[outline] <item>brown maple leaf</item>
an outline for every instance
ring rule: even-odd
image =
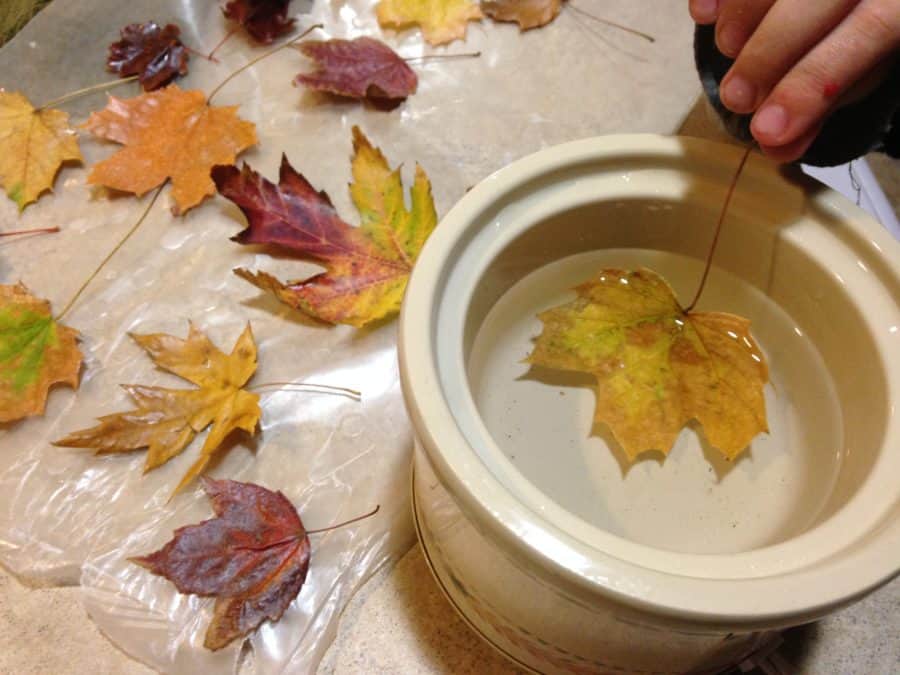
[[[310,88],[352,98],[365,99],[382,108],[393,108],[417,90],[418,80],[416,74],[399,55],[382,42],[368,37],[362,37],[352,40],[307,41],[298,45],[298,49],[316,62],[317,68],[314,72],[298,74],[294,82]]]
[[[183,91],[175,84],[164,89],[124,100],[112,97],[104,110],[92,114],[83,126],[97,137],[114,141],[126,146],[111,157],[94,165],[88,179],[89,183],[141,195],[171,178],[176,213],[183,213],[216,191],[209,172],[213,166],[232,164],[239,153],[258,142],[254,125],[239,118],[236,113],[237,107],[212,107],[207,104],[206,95],[198,90]]]
[[[360,227],[352,227],[340,218],[327,195],[317,191],[283,157],[279,182],[276,186],[245,165],[241,171],[234,167],[215,167],[213,176],[220,193],[238,205],[248,219],[248,227],[233,239],[242,244],[269,244],[279,246],[305,259],[323,264],[328,271],[305,280],[283,283],[268,274],[236,269],[238,275],[263,289],[271,292],[283,302],[323,321],[361,326],[396,312],[399,308],[410,272],[422,246],[437,222],[429,180],[421,168],[417,167],[415,181],[411,191],[411,208],[407,210],[399,169],[391,171],[381,151],[373,147],[359,129],[354,127],[354,147],[352,197],[363,219]]]
[[[290,31],[294,23],[294,18],[287,19],[287,12],[291,0],[230,0],[222,10],[226,17],[242,25],[254,39],[264,44],[269,44],[278,36]]]
[[[310,542],[302,522],[294,507],[284,495],[253,484],[224,480],[219,481],[203,478],[203,486],[217,517],[175,530],[173,539],[161,549],[149,555],[130,559],[155,574],[170,579],[181,593],[216,597],[213,618],[207,630],[204,646],[212,650],[221,649],[237,638],[245,636],[266,620],[278,621],[301,589],[306,579],[310,558]]]
[[[94,448],[97,454],[119,453],[148,448],[144,472],[157,468],[182,452],[199,432],[212,425],[198,459],[189,469],[176,488],[176,493],[202,473],[220,445],[231,432],[239,429],[251,434],[255,432],[260,415],[259,396],[242,388],[255,372],[257,364],[257,350],[248,324],[229,356],[224,354],[200,331],[191,324],[188,337],[184,340],[165,334],[132,335],[133,339],[147,352],[156,365],[197,385],[198,389],[174,389],[137,385],[123,385],[138,407],[133,410],[101,417],[99,424],[91,428],[74,432],[53,444],[62,447]]]
[[[554,20],[561,10],[563,0],[482,0],[481,5],[483,12],[496,21],[517,22],[522,31],[543,26]]]
[[[107,69],[124,77],[137,75],[144,90],[151,91],[168,84],[177,77],[186,75],[188,71],[189,52],[179,39],[180,29],[176,24],[168,24],[163,28],[151,21],[143,24],[133,23],[121,29],[121,39],[109,46]]]
[[[728,459],[735,459],[759,433],[768,431],[763,388],[769,377],[765,359],[749,332],[749,320],[731,314],[708,312],[684,312],[665,280],[650,270],[626,271],[608,268],[577,288],[577,300],[539,314],[544,327],[527,362],[538,366],[593,374],[597,380],[595,421],[607,424],[630,460],[651,449],[668,453],[682,427],[693,418],[700,422],[710,443]]]

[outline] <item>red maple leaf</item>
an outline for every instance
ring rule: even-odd
[[[143,24],[133,23],[121,29],[119,41],[110,44],[107,62],[107,69],[124,77],[137,75],[145,91],[151,91],[168,84],[177,77],[188,73],[189,52],[180,39],[180,27],[171,23],[162,28],[152,21]]]
[[[418,82],[416,74],[399,55],[382,42],[368,37],[361,37],[353,40],[334,39],[326,41],[308,41],[298,45],[298,49],[316,62],[317,69],[310,73],[301,73],[295,79],[295,84],[302,84],[312,89],[329,92],[341,96],[368,100],[379,107],[394,107],[416,91]]]
[[[211,650],[221,649],[237,638],[245,636],[266,620],[277,621],[300,591],[306,579],[310,557],[310,544],[306,530],[296,510],[284,495],[253,484],[226,480],[219,481],[203,478],[203,485],[217,517],[175,530],[173,539],[160,550],[132,561],[173,582],[180,592],[216,597],[214,616],[207,630],[204,645]]]
[[[226,17],[241,24],[254,39],[265,44],[271,43],[275,38],[291,30],[294,23],[294,18],[287,19],[287,13],[290,0],[230,0],[222,10]]]

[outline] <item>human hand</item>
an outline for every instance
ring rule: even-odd
[[[736,61],[721,82],[720,97],[724,106],[738,114],[753,114],[750,130],[764,152],[778,161],[790,162],[801,157],[814,140],[830,112],[861,89],[867,88],[880,66],[888,66],[900,48],[900,0],[689,0],[691,15],[698,24],[716,24],[716,41],[719,51]]]

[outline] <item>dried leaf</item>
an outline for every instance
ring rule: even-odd
[[[175,84],[164,89],[125,100],[112,97],[104,110],[92,114],[84,127],[96,136],[123,144],[125,148],[93,166],[87,182],[141,195],[171,178],[176,211],[182,213],[195,206],[216,190],[209,174],[213,165],[232,164],[239,153],[257,142],[255,125],[239,118],[236,113],[237,107],[209,107],[203,92],[197,90],[183,91]]]
[[[36,110],[23,94],[0,91],[0,180],[9,197],[17,203],[20,211],[33,202],[46,190],[51,189],[57,172],[63,162],[82,160],[75,133],[69,126],[67,113],[53,109]]]
[[[246,636],[265,620],[278,621],[304,584],[310,561],[310,543],[302,521],[291,503],[279,492],[273,492],[257,485],[226,480],[219,481],[203,478],[203,486],[212,503],[216,517],[175,531],[173,539],[160,550],[132,561],[173,582],[179,592],[216,597],[214,616],[207,630],[204,646],[212,650],[221,649],[237,638]]]
[[[445,44],[457,39],[465,39],[468,21],[479,21],[484,16],[475,0],[381,0],[376,7],[377,17],[381,27],[402,30],[417,24],[421,27],[425,39],[432,45]]]
[[[259,42],[269,44],[277,37],[291,30],[295,20],[286,18],[290,0],[229,0],[223,10],[226,17],[242,25],[253,38]]]
[[[182,452],[198,433],[212,424],[199,458],[185,475],[175,491],[179,491],[203,471],[219,446],[232,431],[239,429],[254,434],[260,415],[259,396],[242,389],[256,370],[257,353],[250,326],[246,327],[229,356],[225,355],[200,331],[191,325],[187,339],[183,340],[166,334],[132,335],[133,339],[146,351],[157,366],[198,385],[197,389],[173,389],[136,385],[123,386],[138,406],[135,410],[104,416],[96,427],[74,432],[53,445],[96,449],[97,454],[121,453],[148,447],[144,472],[157,468]]]
[[[416,91],[418,81],[415,73],[400,56],[382,42],[366,37],[361,37],[351,41],[338,39],[326,41],[307,41],[298,45],[298,49],[316,62],[317,68],[313,73],[297,75],[295,82],[316,90],[326,91],[337,95],[360,99],[367,99],[383,108],[396,105]]]
[[[701,312],[684,313],[666,280],[649,270],[629,272],[609,268],[577,288],[578,298],[573,302],[539,314],[544,327],[527,362],[543,367],[590,373],[597,378],[595,421],[607,424],[631,461],[647,449],[668,453],[682,427],[693,418],[700,422],[710,443],[729,460],[737,457],[759,432],[768,432],[763,388],[769,377],[765,359],[749,332],[749,320],[732,314]]]
[[[121,39],[109,46],[107,69],[124,77],[137,75],[140,83],[145,91],[151,91],[171,83],[176,77],[186,75],[188,71],[189,52],[179,39],[180,29],[177,25],[169,24],[162,28],[153,21],[143,24],[133,23],[120,30]]]
[[[55,384],[62,383],[78,388],[82,355],[77,345],[77,332],[55,321],[51,314],[49,302],[35,298],[22,284],[12,285],[0,285],[0,424],[43,413],[49,389]]]
[[[561,10],[563,0],[482,0],[481,5],[483,12],[496,21],[517,22],[522,31],[543,26],[554,20]]]
[[[284,284],[267,274],[238,269],[237,274],[261,288],[272,292],[283,302],[323,321],[361,326],[395,312],[399,309],[408,278],[418,254],[437,222],[429,179],[418,165],[411,193],[411,210],[406,208],[399,169],[391,171],[381,151],[373,147],[359,129],[354,127],[354,147],[352,197],[361,215],[362,223],[358,228],[349,225],[340,218],[326,194],[315,190],[283,157],[279,185],[274,185],[245,165],[241,171],[234,167],[215,167],[213,177],[221,194],[236,203],[247,217],[248,227],[233,239],[242,244],[273,244],[326,267],[328,271],[305,280]]]

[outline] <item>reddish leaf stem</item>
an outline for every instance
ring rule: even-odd
[[[229,31],[214,47],[206,57],[211,61],[215,60],[213,55],[216,51],[228,41],[239,29],[240,25],[238,24]]]
[[[341,528],[359,521],[366,519],[375,515],[380,509],[380,505],[377,505],[373,510],[368,513],[325,528],[305,531],[307,535],[321,533]]]
[[[40,228],[14,231],[0,232],[0,237],[37,234],[48,233],[56,233],[60,231],[60,227],[54,226],[55,227]]]
[[[185,50],[194,55],[198,57],[209,61],[217,64],[220,63],[219,59],[212,56],[212,52],[208,55],[198,51],[194,49],[187,45],[183,45]]]
[[[705,268],[699,286],[693,299],[690,305],[684,310],[686,314],[693,310],[700,298],[705,287],[708,276],[710,271],[713,258],[728,210],[735,188],[753,148],[753,145],[749,145],[745,150],[728,189],[724,203],[718,219],[714,235],[706,260]]]
[[[298,36],[288,41],[253,59],[236,70],[229,75],[212,90],[207,99],[207,105],[211,102],[214,96],[229,82],[235,77],[260,61],[274,54],[295,44],[315,29],[323,28],[323,24],[314,24],[308,28]]]

